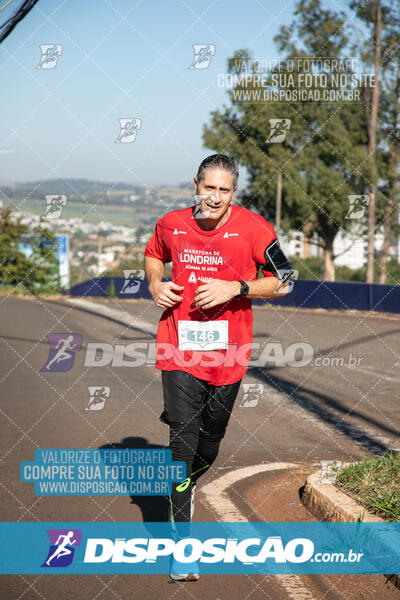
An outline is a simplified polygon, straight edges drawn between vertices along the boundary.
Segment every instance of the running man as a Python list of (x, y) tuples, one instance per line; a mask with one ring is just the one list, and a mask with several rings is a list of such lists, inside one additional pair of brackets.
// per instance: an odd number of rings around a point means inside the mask
[[(261, 216), (232, 203), (239, 175), (235, 162), (225, 155), (215, 154), (202, 161), (194, 181), (197, 206), (171, 211), (157, 221), (154, 233), (145, 250), (145, 270), (150, 292), (156, 305), (164, 310), (158, 327), (156, 367), (162, 371), (164, 410), (160, 419), (170, 426), (170, 447), (173, 460), (186, 462), (187, 480), (173, 484), (170, 496), (170, 519), (177, 525), (190, 523), (195, 485), (216, 459), (242, 379), (248, 367), (252, 338), (252, 299), (270, 299), (285, 295), (289, 287), (287, 280), (291, 273), (291, 267), (279, 247), (273, 227)], [(172, 261), (172, 280), (163, 283), (164, 265)], [(172, 576), (181, 580), (197, 580), (197, 572)], [(265, 276), (256, 279), (260, 268)]]

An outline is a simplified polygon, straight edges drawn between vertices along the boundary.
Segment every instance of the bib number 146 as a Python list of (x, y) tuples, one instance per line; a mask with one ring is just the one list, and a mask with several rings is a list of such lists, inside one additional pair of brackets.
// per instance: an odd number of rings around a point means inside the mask
[(204, 331), (206, 330), (189, 330), (187, 333), (187, 338), (189, 341), (204, 342), (213, 342), (219, 340), (219, 335), (218, 331), (214, 330)]
[(221, 349), (228, 349), (228, 321), (221, 320), (215, 321), (178, 321), (178, 328), (179, 350), (198, 350), (205, 351)]

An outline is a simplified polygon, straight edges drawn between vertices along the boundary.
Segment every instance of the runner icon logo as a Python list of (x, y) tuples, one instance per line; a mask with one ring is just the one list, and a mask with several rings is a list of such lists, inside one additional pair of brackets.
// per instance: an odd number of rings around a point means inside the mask
[(67, 199), (67, 195), (45, 195), (46, 203), (46, 208), (44, 216), (48, 219), (56, 219), (60, 217), (64, 206), (66, 205)]
[(57, 529), (47, 530), (47, 532), (50, 542), (50, 546), (47, 557), (41, 566), (57, 568), (70, 566), (74, 558), (75, 548), (80, 546), (82, 538), (82, 534), (80, 530)]
[(63, 46), (59, 44), (45, 44), (40, 46), (41, 56), (39, 64), (36, 67), (36, 69), (54, 69), (57, 65), (59, 56), (61, 56), (63, 50)]
[(259, 400), (262, 395), (264, 388), (264, 384), (257, 384), (251, 383), (253, 384), (243, 384), (243, 397), (239, 407), (257, 407)]
[(65, 372), (71, 369), (73, 365), (75, 357), (75, 352), (81, 350), (82, 341), (82, 337), (80, 334), (72, 333), (57, 333), (53, 334), (49, 334), (46, 336), (50, 345), (49, 355), (45, 365), (41, 370), (41, 372)]
[(290, 129), (291, 121), (290, 119), (269, 119), (270, 127), (270, 133), (266, 141), (268, 143), (280, 143), (284, 141), (286, 137), (287, 131)]
[(110, 395), (110, 387), (106, 386), (89, 386), (88, 388), (90, 397), (88, 404), (85, 410), (102, 410), (105, 405), (106, 399), (108, 399)]
[(365, 213), (365, 211), (369, 204), (369, 195), (348, 195), (349, 203), (349, 209), (345, 217), (347, 219), (359, 219), (363, 217)]
[(144, 270), (123, 270), (124, 274), (125, 280), (122, 288), (119, 294), (133, 294), (139, 291), (140, 286), (144, 279)]
[(211, 59), (215, 54), (216, 46), (213, 44), (193, 44), (194, 57), (189, 69), (205, 69), (209, 66)]
[(115, 143), (132, 143), (135, 141), (138, 130), (141, 130), (142, 120), (139, 118), (119, 118), (120, 132), (118, 137), (115, 141)]

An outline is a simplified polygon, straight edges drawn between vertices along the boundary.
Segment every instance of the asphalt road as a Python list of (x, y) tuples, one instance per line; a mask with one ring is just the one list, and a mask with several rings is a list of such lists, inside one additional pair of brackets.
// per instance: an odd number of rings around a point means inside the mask
[[(299, 490), (309, 472), (317, 468), (320, 460), (333, 459), (345, 461), (361, 457), (370, 452), (381, 452), (399, 446), (400, 416), (398, 386), (399, 382), (400, 318), (351, 313), (337, 314), (275, 308), (255, 308), (254, 339), (263, 349), (268, 341), (269, 362), (250, 369), (242, 384), (254, 384), (251, 394), (242, 386), (218, 460), (201, 481), (203, 488), (222, 475), (243, 467), (265, 463), (291, 463), (293, 467), (257, 475), (234, 484), (228, 492), (233, 502), (245, 519), (267, 521), (314, 521), (299, 500)], [(138, 322), (139, 329), (125, 327), (114, 321), (71, 307), (65, 300), (41, 301), (2, 297), (1, 301), (1, 366), (2, 402), (0, 414), (2, 426), (1, 449), (1, 505), (2, 521), (160, 521), (167, 514), (164, 499), (155, 497), (35, 497), (32, 484), (19, 482), (19, 462), (32, 459), (36, 448), (97, 448), (119, 444), (134, 448), (164, 448), (168, 442), (168, 428), (157, 419), (162, 410), (161, 374), (152, 366), (133, 367), (123, 366), (84, 367), (88, 343), (110, 343), (120, 358), (125, 344), (153, 342), (153, 335), (144, 333), (149, 323), (156, 325), (161, 312), (148, 301), (106, 301), (108, 306), (125, 311)], [(329, 576), (292, 578), (271, 576), (202, 576), (196, 584), (170, 584), (167, 576), (2, 576), (2, 599), (65, 599), (147, 598), (267, 599), (332, 600), (341, 599), (398, 598), (400, 593), (378, 576)], [(48, 333), (80, 333), (83, 342), (70, 371), (53, 373), (41, 372), (49, 354)], [(200, 488), (197, 495), (195, 519), (199, 521), (218, 521), (218, 512)], [(111, 388), (103, 410), (87, 410), (91, 385)], [(303, 366), (288, 366), (287, 359), (300, 361), (302, 353), (294, 344), (303, 344)]]

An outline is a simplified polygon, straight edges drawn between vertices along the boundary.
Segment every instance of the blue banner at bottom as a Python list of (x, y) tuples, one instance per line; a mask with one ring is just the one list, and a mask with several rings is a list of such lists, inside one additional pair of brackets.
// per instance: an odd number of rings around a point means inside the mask
[(269, 523), (263, 522), (241, 523), (200, 523), (184, 524), (129, 522), (114, 523), (104, 522), (70, 522), (56, 523), (2, 522), (0, 526), (2, 543), (0, 553), (0, 574), (169, 574), (173, 561), (179, 562), (181, 572), (191, 572), (195, 567), (201, 574), (400, 574), (400, 523)]

